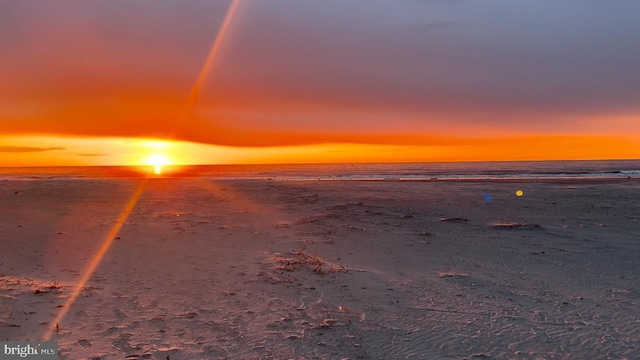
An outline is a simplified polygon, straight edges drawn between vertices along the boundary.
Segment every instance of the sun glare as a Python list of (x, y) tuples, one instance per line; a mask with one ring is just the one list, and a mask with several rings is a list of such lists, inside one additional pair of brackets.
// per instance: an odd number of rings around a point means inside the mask
[(153, 166), (155, 175), (156, 174), (162, 174), (162, 167), (166, 165), (170, 162), (167, 156), (163, 154), (155, 154), (151, 156), (150, 156), (147, 161), (148, 165)]

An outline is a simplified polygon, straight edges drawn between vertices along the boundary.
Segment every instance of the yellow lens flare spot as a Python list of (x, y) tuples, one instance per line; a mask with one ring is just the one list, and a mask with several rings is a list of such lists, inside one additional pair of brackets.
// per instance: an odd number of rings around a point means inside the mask
[(152, 154), (147, 160), (147, 164), (154, 167), (154, 173), (158, 175), (163, 173), (162, 172), (162, 167), (170, 163), (169, 159), (166, 155), (162, 154)]
[(522, 190), (518, 190), (515, 192), (516, 196), (521, 197), (525, 194), (524, 193)]

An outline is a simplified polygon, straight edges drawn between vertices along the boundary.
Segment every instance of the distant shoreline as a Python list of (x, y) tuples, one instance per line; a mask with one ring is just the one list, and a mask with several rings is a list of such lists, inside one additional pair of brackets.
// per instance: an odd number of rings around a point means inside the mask
[(525, 181), (530, 180), (617, 179), (640, 178), (640, 160), (616, 160), (612, 161), (556, 161), (534, 162), (487, 162), (465, 163), (429, 163), (331, 164), (269, 165), (229, 165), (163, 166), (161, 175), (154, 175), (152, 166), (61, 167), (13, 168), (0, 168), (0, 179), (19, 178), (53, 179), (58, 178), (187, 178), (194, 177), (224, 179), (259, 179), (297, 181), (321, 180), (326, 181), (486, 181)]

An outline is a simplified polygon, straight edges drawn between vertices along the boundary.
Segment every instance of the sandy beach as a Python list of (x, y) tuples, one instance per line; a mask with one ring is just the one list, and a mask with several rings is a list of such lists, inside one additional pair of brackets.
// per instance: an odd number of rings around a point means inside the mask
[(216, 180), (200, 178), (154, 178), (150, 179), (97, 179), (7, 180), (0, 182), (0, 339), (5, 340), (56, 340), (63, 359), (574, 359), (640, 359), (640, 183), (639, 179), (483, 181), (320, 181)]

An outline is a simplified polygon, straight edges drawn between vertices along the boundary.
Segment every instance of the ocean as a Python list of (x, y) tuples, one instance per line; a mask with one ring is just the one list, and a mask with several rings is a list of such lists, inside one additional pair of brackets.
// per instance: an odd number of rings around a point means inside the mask
[(27, 180), (32, 179), (106, 178), (178, 177), (197, 177), (227, 179), (317, 180), (438, 180), (507, 179), (607, 178), (640, 178), (640, 160), (599, 160), (597, 161), (543, 161), (495, 162), (415, 163), (389, 163), (373, 164), (369, 163), (339, 164), (215, 165), (163, 166), (163, 174), (155, 175), (152, 167), (115, 166), (65, 167), (10, 167), (0, 168), (0, 180), (15, 179)]

